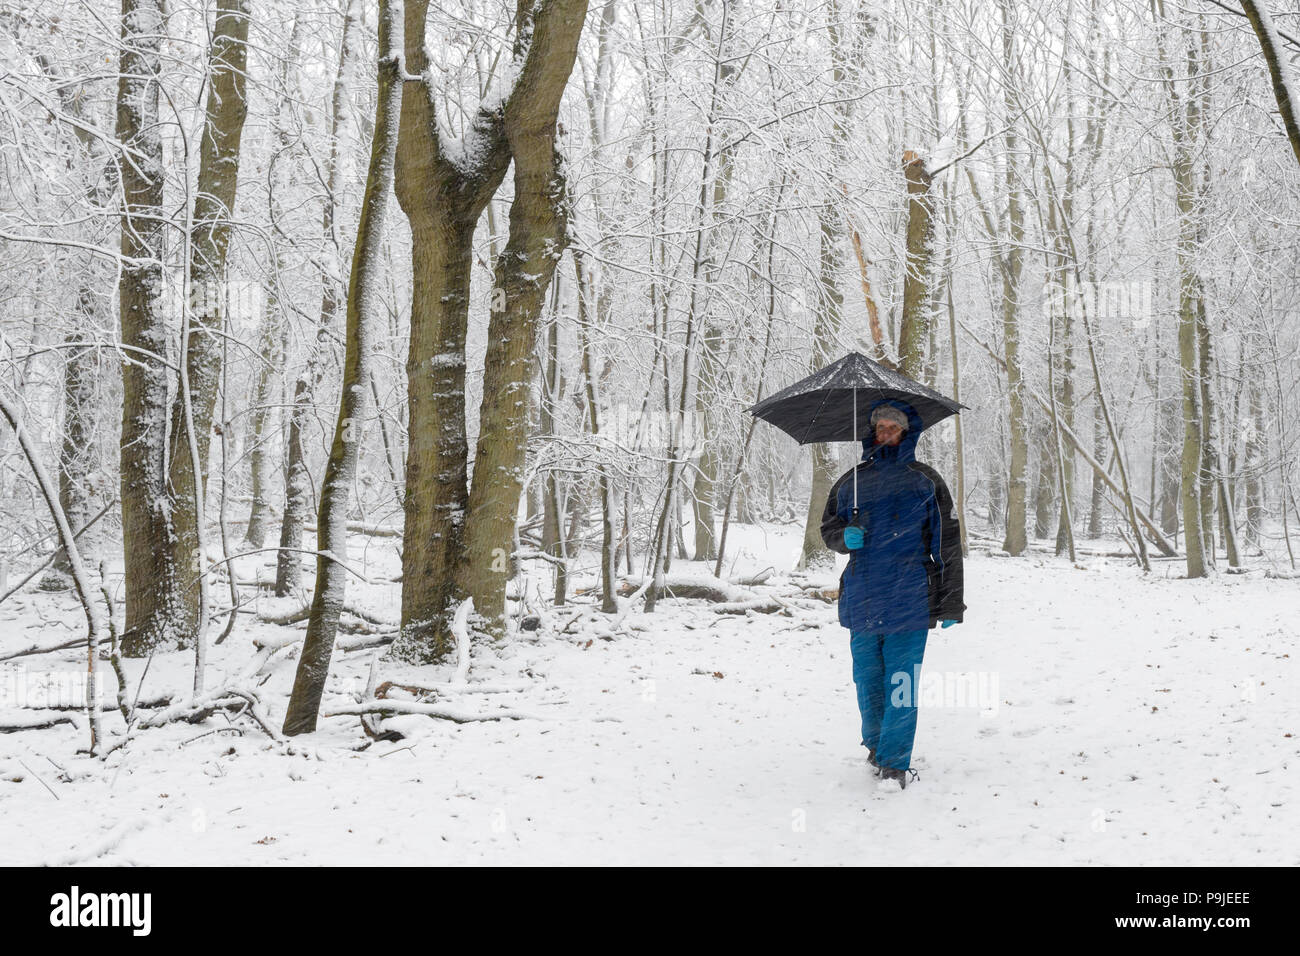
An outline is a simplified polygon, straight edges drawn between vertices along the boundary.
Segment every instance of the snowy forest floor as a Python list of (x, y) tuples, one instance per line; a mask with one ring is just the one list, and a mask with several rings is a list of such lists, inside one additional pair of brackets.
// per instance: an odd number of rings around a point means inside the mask
[[(848, 645), (834, 605), (801, 595), (790, 575), (801, 527), (742, 527), (732, 531), (736, 575), (774, 565), (778, 573), (756, 592), (783, 596), (791, 614), (720, 615), (705, 601), (668, 599), (650, 616), (635, 607), (617, 635), (590, 603), (547, 610), (540, 628), (498, 647), (474, 646), (468, 686), (439, 702), (480, 715), (508, 707), (530, 719), (458, 724), (413, 714), (388, 719), (406, 738), (366, 747), (358, 716), (324, 717), (316, 734), (276, 744), (243, 719), (231, 725), (223, 715), (142, 732), (105, 761), (77, 753), (89, 740), (82, 724), (0, 735), (0, 863), (191, 864), (1065, 864), (1300, 865), (1300, 724), (1293, 657), (1300, 618), (1300, 582), (1250, 573), (1187, 582), (1181, 561), (1162, 561), (1145, 577), (1125, 558), (1082, 557), (1080, 569), (1044, 553), (1011, 560), (974, 549), (965, 569), (966, 623), (929, 633), (913, 764), (921, 777), (902, 793), (878, 794), (860, 745)], [(76, 638), (85, 625), (72, 595), (27, 591), (0, 605), (0, 653)], [(31, 714), (13, 694), (51, 673), (82, 671), (85, 652), (73, 649), (0, 664), (0, 722)], [(277, 639), (294, 630), (242, 615), (231, 639), (209, 652), (206, 687), (216, 687), (252, 660), (252, 638)], [(324, 709), (356, 700), (376, 651), (336, 652)], [(193, 678), (191, 652), (156, 657), (140, 696), (185, 692)], [(276, 731), (282, 722), (297, 659), (292, 651), (276, 657), (259, 692)], [(371, 580), (391, 578), (398, 566), (393, 540), (356, 536), (350, 558)], [(395, 620), (400, 586), (351, 580), (348, 601)], [(379, 679), (422, 684), (453, 679), (456, 666), (416, 668), (380, 660)], [(272, 554), (241, 558), (237, 577), (270, 579)], [(985, 691), (978, 700), (952, 698), (960, 674)], [(545, 564), (526, 562), (536, 593), (551, 587)], [(121, 715), (107, 713), (105, 730), (120, 732)], [(134, 689), (145, 662), (126, 664)], [(697, 568), (677, 560), (674, 574)]]

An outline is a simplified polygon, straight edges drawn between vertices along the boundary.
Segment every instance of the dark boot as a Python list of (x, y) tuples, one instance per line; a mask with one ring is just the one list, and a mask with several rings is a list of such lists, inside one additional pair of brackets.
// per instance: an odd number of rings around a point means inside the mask
[(880, 789), (892, 789), (890, 782), (897, 781), (899, 791), (905, 789), (909, 781), (909, 774), (911, 780), (919, 779), (919, 774), (914, 770), (909, 769), (881, 768), (879, 775), (881, 780)]
[(873, 776), (879, 777), (881, 773), (881, 769), (880, 765), (877, 761), (874, 751), (863, 742), (863, 746), (867, 747), (868, 753), (867, 759), (873, 770)]

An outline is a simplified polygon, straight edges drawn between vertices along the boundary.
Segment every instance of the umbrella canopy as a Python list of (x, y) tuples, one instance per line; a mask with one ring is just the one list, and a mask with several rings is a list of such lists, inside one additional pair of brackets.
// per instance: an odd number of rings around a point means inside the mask
[(843, 358), (770, 396), (747, 409), (749, 413), (780, 428), (801, 444), (836, 441), (855, 441), (872, 432), (868, 417), (871, 407), (883, 399), (896, 399), (910, 404), (922, 419), (923, 430), (967, 407), (927, 387), (856, 352), (851, 352)]

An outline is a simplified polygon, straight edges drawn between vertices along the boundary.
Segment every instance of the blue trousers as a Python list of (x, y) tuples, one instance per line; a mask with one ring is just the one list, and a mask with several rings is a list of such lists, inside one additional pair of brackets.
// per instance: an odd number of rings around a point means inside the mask
[(890, 634), (852, 631), (850, 641), (854, 679), (862, 722), (862, 743), (869, 748), (882, 768), (909, 769), (916, 727), (919, 696), (919, 676), (928, 630), (922, 630)]

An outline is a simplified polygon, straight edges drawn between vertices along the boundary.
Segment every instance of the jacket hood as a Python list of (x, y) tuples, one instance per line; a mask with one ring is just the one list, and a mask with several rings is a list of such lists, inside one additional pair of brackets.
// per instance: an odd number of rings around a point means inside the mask
[(915, 460), (915, 447), (924, 426), (919, 415), (910, 404), (898, 399), (885, 399), (872, 405), (868, 413), (868, 422), (873, 411), (882, 405), (891, 406), (903, 412), (907, 417), (909, 426), (897, 446), (883, 446), (876, 443), (873, 427), (871, 436), (862, 440), (863, 450), (862, 460), (896, 461), (904, 463)]

